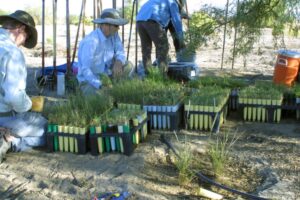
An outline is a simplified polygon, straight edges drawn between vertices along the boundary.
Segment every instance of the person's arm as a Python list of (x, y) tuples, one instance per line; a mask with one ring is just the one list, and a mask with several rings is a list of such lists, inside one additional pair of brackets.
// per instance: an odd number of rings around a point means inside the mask
[(175, 30), (176, 36), (177, 39), (181, 42), (183, 42), (183, 30), (182, 21), (178, 5), (175, 0), (168, 0), (170, 10), (171, 18), (172, 25), (173, 25)]
[(85, 42), (81, 44), (80, 47), (78, 54), (79, 64), (80, 64), (79, 71), (81, 72), (79, 72), (89, 84), (98, 89), (100, 88), (102, 84), (100, 78), (93, 73), (91, 69), (92, 67), (95, 63), (95, 60), (94, 62), (96, 47), (97, 43), (94, 42), (90, 40), (86, 40), (88, 41), (83, 41)]
[(185, 46), (184, 40), (179, 40), (179, 39), (176, 34), (175, 29), (172, 23), (172, 21), (170, 21), (167, 27), (167, 30), (169, 30), (172, 37), (174, 48), (175, 46), (175, 51), (178, 52), (186, 47)]
[(11, 108), (13, 110), (19, 113), (25, 112), (30, 110), (32, 106), (32, 103), (29, 97), (26, 92), (26, 87), (27, 71), (24, 57), (21, 51), (13, 51), (12, 54), (3, 57), (3, 62), (1, 62), (6, 64), (6, 70), (4, 78), (2, 84), (2, 89), (4, 93), (4, 100)]

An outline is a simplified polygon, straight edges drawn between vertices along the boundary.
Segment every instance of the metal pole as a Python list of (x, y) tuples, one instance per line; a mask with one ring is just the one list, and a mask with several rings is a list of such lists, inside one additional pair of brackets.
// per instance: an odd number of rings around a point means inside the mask
[[(137, 71), (138, 55), (138, 34), (137, 25), (137, 21), (135, 24), (135, 32), (136, 30), (135, 39), (135, 71), (136, 73), (139, 71)], [(136, 0), (136, 15), (134, 16), (137, 16), (138, 10), (138, 0)]]
[[(234, 29), (234, 41), (233, 48), (232, 63), (232, 70), (234, 67), (234, 65), (236, 53), (236, 40), (238, 31), (237, 28), (238, 25), (236, 21), (235, 20)], [(237, 0), (237, 20), (239, 16), (239, 0)]]
[[(122, 18), (125, 18), (125, 14), (124, 10), (125, 2), (126, 1), (122, 0)], [(124, 30), (125, 30), (123, 25), (122, 28), (122, 43), (124, 47)]]
[(223, 41), (222, 56), (221, 65), (221, 69), (223, 69), (224, 54), (225, 48), (226, 36), (227, 24), (228, 10), (229, 4), (229, 0), (227, 0), (226, 6), (225, 19), (225, 24), (224, 28)]
[(85, 16), (86, 4), (86, 0), (84, 0), (84, 5), (82, 15), (82, 38), (86, 37), (85, 36)]
[(133, 0), (132, 11), (131, 15), (130, 28), (129, 37), (128, 41), (127, 56), (127, 61), (129, 58), (130, 47), (131, 37), (132, 29), (133, 19), (133, 15), (134, 13), (136, 0)]
[(73, 53), (72, 57), (72, 61), (71, 65), (72, 67), (75, 59), (75, 58), (77, 47), (78, 39), (79, 35), (80, 27), (84, 14), (85, 7), (86, 1), (87, 0), (82, 0), (82, 5), (80, 14), (78, 26), (75, 40), (75, 44)]
[(54, 75), (56, 75), (56, 34), (57, 36), (56, 31), (57, 21), (56, 23), (57, 15), (57, 0), (53, 0), (53, 63), (54, 71)]
[(116, 0), (113, 0), (113, 8), (116, 9)]
[(102, 0), (98, 0), (97, 5), (97, 18), (99, 18), (101, 14), (102, 10)]
[[(96, 1), (98, 0), (93, 0), (93, 19), (95, 20), (97, 15), (96, 13), (97, 11)], [(93, 30), (97, 29), (96, 28), (96, 24), (94, 22), (93, 24)]]
[(42, 76), (46, 75), (45, 74), (45, 0), (43, 0), (42, 3)]
[(68, 74), (70, 73), (72, 69), (71, 70), (70, 59), (70, 28), (69, 11), (69, 0), (66, 0), (66, 43), (67, 59), (67, 64), (66, 75), (70, 75)]

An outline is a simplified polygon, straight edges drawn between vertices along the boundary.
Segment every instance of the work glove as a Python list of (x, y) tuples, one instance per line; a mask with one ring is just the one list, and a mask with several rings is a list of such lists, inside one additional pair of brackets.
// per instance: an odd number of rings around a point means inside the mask
[(36, 112), (41, 112), (43, 111), (44, 103), (44, 97), (42, 96), (33, 96), (35, 97), (31, 97), (32, 105), (31, 111)]

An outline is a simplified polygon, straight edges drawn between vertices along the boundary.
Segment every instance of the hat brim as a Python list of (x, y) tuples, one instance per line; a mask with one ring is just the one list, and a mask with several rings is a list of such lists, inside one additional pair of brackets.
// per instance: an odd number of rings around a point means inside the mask
[(32, 48), (36, 46), (37, 42), (37, 36), (38, 36), (36, 28), (24, 22), (19, 19), (9, 15), (4, 15), (0, 16), (0, 24), (1, 24), (8, 19), (12, 19), (17, 21), (23, 24), (28, 27), (29, 34), (28, 32), (29, 37), (27, 38), (25, 42), (24, 47), (28, 48)]
[(128, 22), (128, 20), (124, 19), (117, 19), (105, 18), (103, 19), (99, 18), (94, 20), (93, 19), (93, 23), (98, 24), (109, 24), (121, 26), (127, 24)]

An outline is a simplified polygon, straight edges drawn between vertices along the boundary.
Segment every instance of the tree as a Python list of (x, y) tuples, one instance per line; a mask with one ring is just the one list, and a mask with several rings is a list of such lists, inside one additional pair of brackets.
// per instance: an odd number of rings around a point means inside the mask
[[(191, 39), (189, 45), (195, 49), (204, 44), (206, 40), (210, 39), (215, 36), (214, 32), (218, 32), (221, 27), (227, 23), (228, 26), (232, 28), (238, 27), (238, 35), (236, 39), (236, 48), (234, 52), (235, 55), (247, 55), (253, 48), (254, 43), (259, 39), (262, 33), (262, 29), (268, 27), (272, 29), (272, 33), (276, 42), (279, 39), (283, 38), (286, 29), (295, 36), (299, 36), (300, 20), (300, 0), (240, 0), (239, 6), (237, 7), (237, 1), (229, 3), (229, 14), (226, 21), (224, 15), (225, 11), (214, 7), (206, 6), (200, 11), (192, 16), (189, 34)], [(206, 16), (204, 21), (202, 16)], [(229, 33), (233, 29), (228, 29)]]

